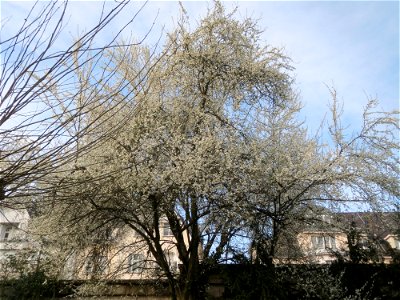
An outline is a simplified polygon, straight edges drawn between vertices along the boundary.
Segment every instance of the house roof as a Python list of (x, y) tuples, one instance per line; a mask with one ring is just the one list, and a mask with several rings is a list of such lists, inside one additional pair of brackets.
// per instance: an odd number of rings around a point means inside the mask
[(314, 217), (310, 217), (311, 222), (309, 222), (299, 231), (306, 232), (348, 232), (353, 227), (362, 234), (364, 234), (382, 239), (391, 234), (395, 235), (400, 234), (400, 212), (353, 212), (335, 213), (324, 211), (323, 212)]
[(385, 237), (389, 234), (396, 234), (400, 232), (400, 213), (392, 212), (348, 212), (344, 213), (337, 213), (333, 214), (333, 216), (340, 229), (347, 231), (353, 226), (362, 233), (383, 239)]

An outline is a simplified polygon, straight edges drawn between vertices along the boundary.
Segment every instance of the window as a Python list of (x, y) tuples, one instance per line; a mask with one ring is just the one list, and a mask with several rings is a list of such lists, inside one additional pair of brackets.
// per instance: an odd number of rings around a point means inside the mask
[(176, 259), (176, 256), (174, 252), (167, 252), (166, 259), (167, 257), (169, 267), (172, 272), (176, 272), (178, 269), (178, 263)]
[(336, 242), (335, 237), (329, 236), (324, 238), (325, 240), (325, 248), (332, 249), (336, 249)]
[(5, 230), (4, 231), (3, 240), (5, 241), (9, 240), (12, 229), (12, 226), (6, 226)]
[(163, 236), (173, 236), (172, 230), (171, 229), (168, 223), (166, 222), (165, 222), (162, 224), (162, 228)]
[(9, 241), (13, 236), (12, 232), (14, 228), (18, 228), (19, 223), (8, 223), (4, 224), (0, 224), (0, 240), (5, 241)]
[(400, 250), (400, 240), (395, 240), (395, 248)]
[(324, 237), (322, 236), (312, 236), (311, 241), (312, 239), (312, 245), (314, 250), (323, 249), (325, 249), (324, 242)]
[(153, 261), (152, 264), (152, 268), (155, 275), (159, 276), (164, 273), (162, 271), (162, 270), (159, 264), (155, 261)]
[(133, 273), (138, 274), (142, 272), (145, 267), (145, 259), (143, 254), (137, 253), (132, 253), (134, 254), (130, 254), (128, 258), (128, 267), (127, 269), (128, 273)]
[(362, 247), (360, 248), (363, 249), (368, 249), (370, 244), (369, 243), (368, 238), (366, 236), (362, 236), (358, 242), (358, 246)]
[(323, 214), (324, 215), (321, 215), (322, 222), (330, 224), (332, 223), (332, 217), (331, 215), (327, 215)]
[(318, 236), (313, 236), (311, 237), (312, 247), (315, 250), (336, 249), (336, 242), (335, 238), (331, 236), (327, 236), (317, 235)]
[(335, 260), (325, 260), (325, 263), (329, 264), (335, 262)]
[(85, 269), (85, 273), (88, 274), (100, 274), (104, 273), (107, 264), (107, 260), (105, 256), (89, 256), (86, 261)]

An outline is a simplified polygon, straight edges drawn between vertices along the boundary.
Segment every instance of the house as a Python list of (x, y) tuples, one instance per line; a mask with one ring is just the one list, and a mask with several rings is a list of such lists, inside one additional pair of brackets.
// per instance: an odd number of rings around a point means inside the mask
[[(10, 258), (25, 254), (27, 249), (28, 249), (32, 246), (27, 233), (27, 229), (29, 220), (29, 215), (26, 209), (18, 209), (18, 210), (5, 207), (0, 207), (0, 278), (11, 277), (15, 276), (16, 272), (15, 267), (11, 263)], [(14, 260), (14, 265), (17, 263)], [(27, 258), (31, 260), (31, 257)]]
[(330, 263), (339, 259), (350, 261), (357, 263), (368, 263), (372, 262), (387, 263), (391, 263), (400, 249), (400, 245), (399, 214), (390, 212), (355, 212), (353, 213), (337, 213), (321, 215), (320, 220), (303, 228), (303, 229), (297, 236), (299, 247), (302, 251), (304, 260), (316, 263)]
[[(161, 277), (161, 271), (155, 259), (149, 250), (145, 241), (131, 228), (125, 227), (111, 229), (102, 237), (97, 241), (93, 241), (90, 246), (71, 253), (66, 261), (61, 277), (64, 279), (77, 279), (81, 280), (90, 279), (116, 279), (120, 280), (135, 279), (153, 279)], [(178, 266), (180, 262), (175, 244), (175, 240), (171, 230), (167, 222), (161, 222), (161, 244), (170, 269), (174, 274), (179, 271)]]
[[(93, 237), (86, 247), (73, 249), (59, 249), (50, 243), (45, 246), (34, 240), (28, 231), (28, 226), (31, 219), (27, 210), (23, 209), (18, 210), (4, 207), (0, 207), (0, 272), (6, 270), (5, 265), (9, 256), (22, 257), (32, 268), (39, 261), (43, 262), (49, 258), (58, 261), (61, 269), (57, 276), (61, 279), (82, 280), (97, 278), (112, 279), (153, 279), (160, 277), (160, 269), (143, 239), (129, 227), (111, 228)], [(160, 222), (161, 244), (172, 272), (178, 272), (178, 267), (180, 263), (174, 241), (174, 237), (167, 222)], [(28, 252), (29, 257), (25, 257)]]
[(0, 207), (0, 260), (3, 260), (9, 256), (15, 254), (24, 249), (28, 247), (29, 242), (26, 230), (27, 230), (29, 219), (29, 215), (26, 209), (18, 209), (18, 210), (5, 207)]

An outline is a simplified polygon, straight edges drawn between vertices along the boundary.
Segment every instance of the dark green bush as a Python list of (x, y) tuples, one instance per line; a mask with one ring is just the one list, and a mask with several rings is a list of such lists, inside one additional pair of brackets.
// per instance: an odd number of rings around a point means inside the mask
[(225, 290), (224, 299), (248, 300), (252, 299), (268, 300), (303, 299), (341, 300), (346, 299), (350, 300), (387, 299), (400, 299), (400, 265), (395, 264), (390, 265), (357, 264), (340, 263), (329, 265), (288, 265), (269, 268), (259, 265), (252, 265), (226, 266), (221, 269), (221, 275), (225, 284)]
[(44, 271), (39, 270), (39, 271), (30, 272), (23, 274), (18, 278), (13, 279), (9, 279), (6, 283), (10, 290), (10, 295), (7, 297), (11, 300), (19, 300), (32, 299), (32, 300), (48, 298), (53, 298), (57, 295), (58, 286), (57, 281), (48, 277)]

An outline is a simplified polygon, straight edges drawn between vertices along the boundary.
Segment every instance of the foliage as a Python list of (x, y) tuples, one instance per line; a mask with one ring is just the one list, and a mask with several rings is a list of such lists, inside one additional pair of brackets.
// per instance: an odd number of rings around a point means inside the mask
[(340, 114), (340, 106), (336, 98), (336, 93), (333, 89), (332, 119), (329, 127), (330, 141), (323, 143), (321, 137), (309, 137), (304, 129), (295, 123), (294, 114), (300, 109), (279, 110), (278, 117), (273, 111), (269, 115), (271, 120), (263, 130), (262, 139), (259, 148), (259, 159), (255, 163), (258, 172), (253, 172), (248, 184), (251, 188), (245, 211), (254, 211), (248, 225), (253, 233), (254, 240), (257, 247), (263, 250), (259, 252), (264, 263), (269, 263), (275, 255), (280, 240), (288, 235), (296, 235), (298, 230), (310, 224), (319, 222), (321, 226), (328, 227), (319, 217), (328, 207), (331, 211), (339, 210), (351, 203), (362, 203), (374, 209), (392, 209), (394, 204), (399, 197), (398, 179), (399, 173), (397, 152), (399, 148), (398, 141), (392, 132), (398, 132), (398, 113), (373, 113), (376, 101), (370, 99), (364, 113), (364, 123), (360, 131), (347, 135), (341, 123)]
[(1, 284), (8, 287), (11, 295), (6, 299), (39, 299), (55, 297), (62, 289), (60, 284), (54, 273), (57, 268), (44, 257), (34, 257), (35, 252), (29, 251), (21, 251), (21, 253), (8, 256), (6, 260), (2, 262), (1, 266), (2, 280)]
[[(148, 72), (132, 100), (120, 104), (114, 103), (118, 113), (105, 124), (99, 124), (98, 130), (103, 131), (125, 122), (124, 130), (120, 131), (100, 147), (78, 157), (74, 164), (79, 167), (69, 173), (48, 178), (48, 185), (53, 187), (54, 191), (46, 200), (57, 204), (49, 210), (44, 206), (43, 227), (53, 228), (57, 226), (68, 235), (74, 227), (80, 233), (82, 245), (91, 246), (91, 235), (96, 235), (107, 227), (116, 228), (128, 227), (143, 240), (170, 283), (173, 294), (178, 293), (185, 298), (194, 296), (203, 289), (200, 285), (199, 263), (200, 259), (218, 262), (229, 245), (229, 241), (238, 231), (240, 220), (233, 212), (243, 196), (241, 177), (245, 174), (252, 150), (246, 142), (257, 125), (257, 115), (268, 109), (272, 103), (283, 105), (292, 98), (291, 80), (287, 73), (290, 67), (280, 50), (269, 47), (261, 47), (258, 43), (260, 33), (252, 20), (237, 21), (227, 14), (220, 3), (216, 3), (214, 8), (193, 32), (188, 31), (185, 19), (181, 23), (179, 28), (171, 34), (164, 52), (157, 58), (158, 64)], [(127, 56), (116, 51), (112, 57), (119, 68), (113, 83), (135, 92), (134, 79), (142, 69), (140, 64), (126, 64)], [(170, 269), (164, 251), (169, 246), (176, 246), (182, 266), (178, 279)], [(147, 61), (149, 50), (143, 47), (132, 47), (128, 61), (138, 62)], [(166, 220), (176, 241), (168, 241), (162, 238), (160, 227)], [(98, 106), (89, 117), (95, 119), (109, 109), (108, 104)], [(87, 136), (88, 142), (96, 136)]]
[[(60, 164), (50, 164), (55, 171), (42, 176), (36, 186), (44, 194), (35, 203), (38, 216), (34, 225), (36, 233), (45, 237), (58, 253), (73, 254), (103, 251), (106, 256), (112, 247), (122, 246), (112, 242), (110, 234), (122, 232), (135, 237), (135, 249), (146, 249), (161, 270), (160, 275), (168, 280), (173, 299), (203, 299), (207, 274), (213, 265), (239, 257), (246, 257), (249, 243), (253, 243), (257, 262), (271, 267), (281, 242), (295, 239), (298, 228), (314, 220), (321, 207), (337, 207), (338, 203), (361, 201), (373, 207), (383, 207), (399, 197), (397, 143), (398, 121), (396, 112), (373, 114), (376, 100), (370, 99), (364, 112), (364, 122), (359, 132), (347, 135), (341, 123), (341, 111), (336, 92), (332, 90), (332, 119), (327, 128), (329, 139), (324, 135), (310, 137), (306, 127), (296, 119), (302, 105), (293, 89), (292, 66), (282, 50), (262, 44), (256, 22), (249, 18), (236, 21), (234, 13), (227, 13), (221, 3), (217, 2), (194, 30), (190, 29), (188, 18), (184, 13), (176, 29), (169, 34), (167, 43), (159, 54), (144, 46), (135, 45), (128, 48), (102, 49), (101, 53), (107, 60), (81, 67), (79, 57), (72, 60), (79, 65), (73, 71), (78, 80), (77, 92), (70, 100), (77, 105), (84, 103), (84, 109), (77, 119), (70, 111), (65, 115), (73, 121), (61, 129), (73, 131), (70, 151), (66, 156), (72, 158)], [(325, 285), (320, 285), (310, 277), (300, 277), (298, 290), (307, 294), (319, 287), (315, 292), (327, 298), (330, 293), (340, 293), (335, 280), (325, 273)], [(176, 249), (181, 264), (179, 275), (170, 267), (167, 251)], [(58, 92), (63, 87), (55, 83), (53, 91), (56, 100), (64, 99)], [(163, 237), (164, 222), (169, 226), (173, 239)], [(105, 78), (92, 78), (101, 64)], [(202, 269), (200, 261), (205, 261), (210, 268)], [(74, 132), (75, 127), (88, 129)], [(276, 276), (272, 270), (268, 278)]]
[(345, 291), (341, 283), (341, 276), (332, 275), (328, 267), (311, 265), (302, 265), (282, 266), (274, 268), (267, 267), (260, 265), (248, 265), (247, 268), (239, 268), (234, 272), (225, 273), (227, 284), (227, 291), (225, 295), (227, 299), (344, 299)]
[[(20, 28), (7, 28), (7, 22), (2, 23), (0, 47), (1, 60), (0, 91), (0, 205), (13, 208), (32, 207), (38, 196), (48, 192), (42, 182), (44, 177), (59, 171), (59, 167), (73, 162), (77, 154), (95, 146), (111, 132), (103, 132), (89, 143), (79, 144), (81, 137), (93, 132), (98, 124), (111, 117), (116, 112), (110, 107), (105, 115), (97, 116), (96, 122), (87, 119), (87, 114), (101, 103), (108, 102), (123, 87), (117, 87), (104, 93), (101, 87), (113, 80), (114, 72), (106, 52), (111, 48), (128, 49), (116, 42), (123, 29), (131, 23), (137, 14), (121, 26), (121, 31), (109, 41), (101, 42), (99, 37), (122, 10), (127, 8), (128, 0), (109, 6), (104, 5), (97, 23), (71, 41), (63, 37), (68, 10), (68, 2), (43, 2), (37, 1), (32, 7)], [(96, 67), (101, 64), (108, 65), (107, 71), (98, 72)], [(64, 46), (60, 49), (60, 40)]]
[(50, 298), (54, 297), (58, 292), (58, 282), (54, 278), (50, 278), (46, 275), (44, 271), (36, 271), (23, 274), (17, 279), (12, 279), (7, 282), (10, 287), (11, 285), (12, 296), (9, 300), (16, 299), (14, 300), (33, 299), (39, 299)]
[(362, 263), (375, 262), (379, 261), (379, 256), (378, 251), (370, 241), (370, 239), (363, 239), (360, 233), (355, 226), (354, 221), (351, 225), (348, 235), (349, 258), (352, 263)]
[(226, 266), (222, 271), (224, 281), (226, 285), (224, 299), (345, 299), (397, 299), (399, 293), (396, 288), (399, 280), (397, 276), (399, 271), (398, 265), (387, 266), (383, 265), (332, 264), (334, 265), (293, 265), (279, 266), (273, 269), (264, 266), (256, 265)]

